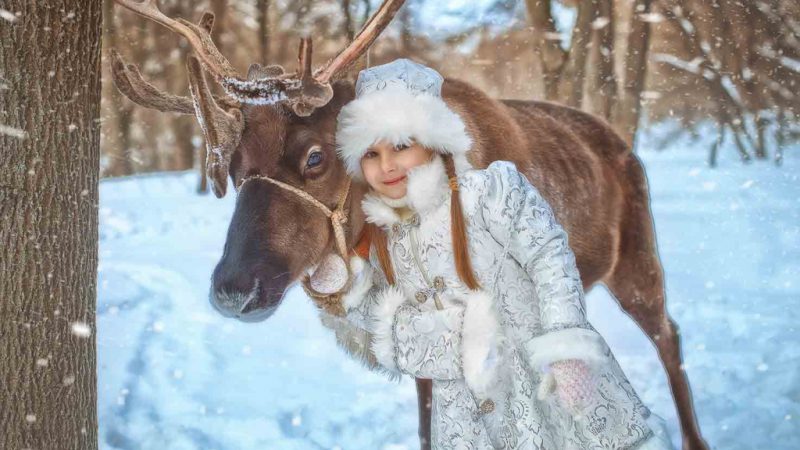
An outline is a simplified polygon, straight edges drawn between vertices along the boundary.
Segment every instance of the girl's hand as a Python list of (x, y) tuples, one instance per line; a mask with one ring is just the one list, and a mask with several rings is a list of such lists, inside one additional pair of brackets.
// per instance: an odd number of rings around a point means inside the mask
[(568, 359), (554, 362), (550, 364), (550, 371), (540, 385), (539, 394), (540, 400), (550, 392), (555, 392), (561, 404), (570, 411), (573, 416), (581, 415), (584, 410), (594, 403), (597, 386), (597, 381), (592, 370), (584, 361), (576, 359)]

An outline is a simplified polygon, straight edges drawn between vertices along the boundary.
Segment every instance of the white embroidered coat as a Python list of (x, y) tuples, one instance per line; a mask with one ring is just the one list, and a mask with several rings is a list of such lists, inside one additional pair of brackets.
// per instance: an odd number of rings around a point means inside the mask
[[(438, 157), (409, 171), (407, 201), (414, 215), (404, 221), (381, 196), (368, 194), (362, 204), (368, 220), (385, 228), (397, 286), (388, 286), (373, 251), (363, 273), (345, 299), (346, 319), (324, 316), (322, 321), (335, 330), (340, 343), (352, 353), (388, 372), (433, 380), (432, 449), (672, 449), (662, 423), (639, 399), (602, 338), (586, 320), (582, 284), (565, 233), (542, 196), (510, 162), (498, 161), (483, 170), (468, 170), (459, 175), (460, 196), (467, 225), (471, 263), (483, 289), (473, 292), (462, 283), (454, 267), (450, 227), (450, 193), (442, 160)], [(541, 385), (549, 363), (566, 359), (580, 359), (590, 364), (597, 381), (591, 405), (580, 413), (571, 412)]]

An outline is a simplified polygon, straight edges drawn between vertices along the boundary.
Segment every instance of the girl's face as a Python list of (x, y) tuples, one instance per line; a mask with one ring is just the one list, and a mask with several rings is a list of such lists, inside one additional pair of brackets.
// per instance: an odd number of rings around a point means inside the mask
[(406, 195), (407, 185), (407, 171), (414, 167), (431, 161), (434, 152), (413, 141), (410, 145), (402, 145), (395, 146), (385, 141), (381, 140), (371, 146), (361, 160), (361, 169), (368, 184), (377, 192), (392, 199), (398, 199)]

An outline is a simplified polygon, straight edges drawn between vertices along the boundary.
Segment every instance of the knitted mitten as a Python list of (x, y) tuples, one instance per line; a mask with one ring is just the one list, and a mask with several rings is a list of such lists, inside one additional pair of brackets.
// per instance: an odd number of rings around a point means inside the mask
[(543, 394), (554, 391), (562, 404), (574, 415), (580, 415), (583, 410), (594, 402), (597, 386), (597, 382), (594, 374), (590, 367), (583, 361), (575, 359), (568, 359), (555, 362), (550, 364), (550, 372), (541, 383), (539, 397), (543, 398)]

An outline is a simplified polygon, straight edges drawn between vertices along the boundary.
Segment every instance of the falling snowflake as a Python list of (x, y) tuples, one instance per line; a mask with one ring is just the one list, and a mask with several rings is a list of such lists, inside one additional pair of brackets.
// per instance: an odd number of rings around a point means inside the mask
[(79, 337), (86, 338), (91, 336), (91, 327), (87, 323), (83, 322), (73, 322), (71, 326), (71, 330), (73, 334)]
[(665, 17), (660, 14), (656, 13), (642, 13), (638, 15), (638, 16), (641, 21), (649, 23), (659, 23), (663, 21)]
[(5, 9), (0, 8), (0, 18), (7, 20), (9, 22), (13, 23), (18, 20), (17, 19), (16, 15), (13, 13)]
[(27, 133), (23, 130), (16, 128), (0, 124), (0, 134), (2, 134), (21, 139), (25, 139), (27, 137)]

